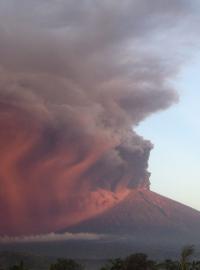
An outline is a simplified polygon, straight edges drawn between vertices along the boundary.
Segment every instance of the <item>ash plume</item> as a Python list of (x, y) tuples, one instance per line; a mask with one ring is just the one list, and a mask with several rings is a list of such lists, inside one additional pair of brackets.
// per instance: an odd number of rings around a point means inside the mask
[[(2, 0), (0, 4), (0, 155), (0, 221), (0, 234), (17, 235), (47, 233), (77, 222), (103, 210), (122, 198), (133, 188), (149, 188), (148, 158), (153, 144), (136, 134), (133, 128), (154, 112), (165, 109), (177, 101), (177, 94), (170, 83), (178, 71), (183, 60), (179, 50), (185, 48), (187, 26), (195, 24), (190, 15), (196, 10), (188, 1), (178, 0), (172, 1), (126, 0), (122, 3), (118, 1), (100, 1), (94, 0), (74, 1), (47, 1), (43, 0), (31, 1)], [(176, 40), (176, 49), (172, 44)]]

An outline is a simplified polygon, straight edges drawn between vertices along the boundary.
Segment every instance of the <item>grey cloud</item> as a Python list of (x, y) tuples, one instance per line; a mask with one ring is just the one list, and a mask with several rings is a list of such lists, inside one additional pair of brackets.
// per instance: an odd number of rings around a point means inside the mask
[(68, 233), (68, 232), (61, 234), (52, 232), (52, 233), (38, 235), (34, 235), (15, 237), (4, 236), (0, 237), (0, 244), (4, 244), (23, 243), (31, 243), (50, 242), (58, 241), (75, 240), (98, 240), (107, 237), (102, 234), (86, 233)]
[[(167, 1), (127, 0), (122, 2), (89, 0), (79, 1), (49, 1), (1, 0), (0, 7), (0, 140), (3, 149), (0, 158), (1, 163), (6, 165), (0, 169), (0, 179), (5, 188), (5, 193), (0, 195), (0, 202), (3, 206), (1, 218), (6, 215), (10, 226), (2, 225), (1, 231), (16, 234), (23, 230), (27, 232), (48, 232), (72, 222), (76, 222), (104, 208), (104, 195), (100, 196), (100, 203), (96, 203), (93, 193), (101, 189), (107, 194), (113, 194), (121, 190), (141, 187), (149, 188), (148, 160), (152, 144), (135, 133), (132, 129), (148, 116), (157, 111), (165, 109), (178, 100), (177, 94), (170, 83), (179, 71), (186, 46), (188, 29), (195, 24), (196, 16), (194, 3), (182, 0)], [(89, 209), (90, 205), (101, 205), (96, 208)], [(109, 205), (114, 200), (112, 196), (111, 202), (105, 198)], [(84, 206), (79, 205), (80, 197)], [(21, 215), (16, 219), (16, 212)]]

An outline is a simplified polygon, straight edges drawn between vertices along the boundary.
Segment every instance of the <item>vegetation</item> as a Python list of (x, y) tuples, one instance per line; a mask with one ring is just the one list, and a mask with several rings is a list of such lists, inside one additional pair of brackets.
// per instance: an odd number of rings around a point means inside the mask
[(24, 262), (22, 260), (20, 263), (13, 266), (8, 269), (10, 270), (29, 270), (24, 266)]
[(110, 260), (107, 265), (101, 268), (101, 270), (200, 270), (200, 261), (190, 261), (191, 256), (194, 255), (194, 247), (192, 246), (185, 246), (182, 250), (180, 256), (180, 260), (178, 261), (173, 261), (169, 259), (165, 260), (162, 262), (158, 262), (148, 259), (148, 255), (141, 253), (133, 254), (124, 259), (120, 259)]
[[(200, 261), (194, 259), (193, 255), (194, 255), (194, 246), (185, 246), (181, 251), (179, 259), (175, 261), (169, 259), (159, 262), (149, 259), (146, 254), (140, 253), (133, 254), (125, 258), (118, 258), (110, 260), (99, 270), (200, 270)], [(45, 270), (80, 270), (87, 269), (77, 262), (71, 259), (59, 259), (55, 262), (50, 264)], [(22, 261), (10, 267), (1, 267), (0, 265), (0, 270), (32, 270), (32, 269), (36, 270), (45, 269), (43, 268), (30, 268)]]
[(83, 268), (82, 266), (73, 260), (71, 259), (58, 259), (56, 263), (55, 264), (51, 264), (50, 269), (51, 270), (82, 270)]
[(180, 263), (180, 269), (183, 270), (188, 270), (186, 269), (191, 268), (189, 260), (190, 258), (194, 253), (194, 246), (185, 246), (182, 250), (181, 254)]

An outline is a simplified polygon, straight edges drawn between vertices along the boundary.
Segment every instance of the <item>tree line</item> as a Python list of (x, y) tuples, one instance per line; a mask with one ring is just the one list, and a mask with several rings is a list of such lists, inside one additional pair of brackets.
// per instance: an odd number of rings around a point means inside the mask
[[(200, 270), (200, 261), (198, 260), (191, 259), (194, 254), (194, 246), (185, 246), (181, 251), (179, 260), (175, 260), (167, 259), (163, 261), (156, 261), (148, 258), (147, 254), (142, 253), (138, 253), (132, 254), (125, 258), (118, 258), (109, 260), (104, 266), (98, 270)], [(87, 270), (80, 264), (74, 260), (70, 259), (59, 259), (54, 263), (49, 266), (49, 270)], [(30, 270), (25, 265), (22, 260), (20, 263), (12, 266), (7, 269), (0, 268), (0, 270)]]

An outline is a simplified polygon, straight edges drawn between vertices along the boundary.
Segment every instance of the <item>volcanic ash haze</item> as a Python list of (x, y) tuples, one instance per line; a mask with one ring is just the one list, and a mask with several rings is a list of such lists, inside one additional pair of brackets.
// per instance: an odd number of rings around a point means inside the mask
[(76, 223), (103, 211), (120, 201), (132, 190), (138, 188), (149, 189), (148, 159), (152, 144), (136, 134), (133, 130), (143, 119), (155, 112), (166, 108), (178, 99), (176, 94), (169, 82), (177, 73), (183, 60), (182, 55), (188, 40), (187, 29), (196, 29), (192, 15), (195, 7), (187, 1), (181, 0), (167, 1), (163, 0), (105, 1), (90, 0), (76, 1), (33, 1), (1, 0), (0, 5), (0, 148), (0, 186), (0, 234), (17, 235), (50, 232)]

